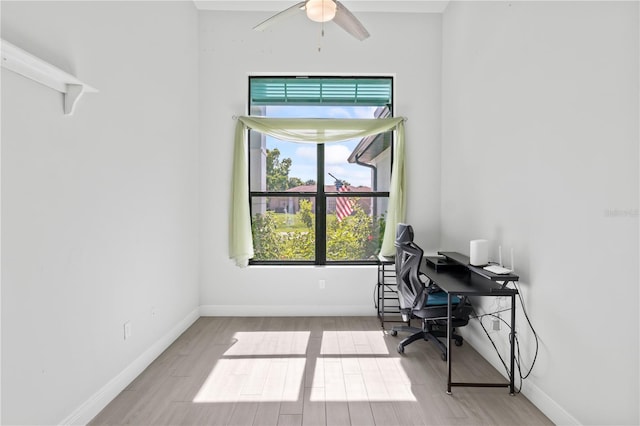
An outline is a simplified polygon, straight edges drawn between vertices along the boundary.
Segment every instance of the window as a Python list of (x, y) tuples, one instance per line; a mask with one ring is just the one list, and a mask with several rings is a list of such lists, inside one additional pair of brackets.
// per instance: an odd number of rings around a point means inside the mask
[[(393, 138), (390, 132), (360, 139), (322, 144), (297, 143), (279, 140), (255, 131), (249, 131), (249, 182), (252, 229), (255, 255), (250, 263), (306, 264), (373, 263), (381, 245), (389, 196)], [(392, 77), (249, 77), (250, 115), (275, 118), (384, 118), (392, 115)]]

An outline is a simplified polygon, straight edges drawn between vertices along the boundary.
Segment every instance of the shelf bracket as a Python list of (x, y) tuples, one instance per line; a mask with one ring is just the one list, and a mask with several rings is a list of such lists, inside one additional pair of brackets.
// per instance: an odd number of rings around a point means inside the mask
[(84, 92), (83, 86), (78, 84), (66, 84), (66, 91), (64, 94), (64, 115), (72, 115), (76, 104)]
[(98, 92), (98, 90), (88, 85), (72, 75), (27, 52), (4, 40), (1, 41), (2, 67), (28, 78), (62, 93), (64, 97), (64, 114), (69, 116), (73, 114), (77, 102), (84, 93), (91, 92)]

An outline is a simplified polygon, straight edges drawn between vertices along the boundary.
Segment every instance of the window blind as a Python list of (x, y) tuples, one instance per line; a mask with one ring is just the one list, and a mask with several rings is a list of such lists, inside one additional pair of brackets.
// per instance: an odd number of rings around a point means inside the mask
[(392, 77), (386, 77), (357, 78), (351, 77), (339, 78), (333, 77), (250, 77), (250, 105), (317, 105), (321, 104), (340, 105), (382, 106), (392, 104)]

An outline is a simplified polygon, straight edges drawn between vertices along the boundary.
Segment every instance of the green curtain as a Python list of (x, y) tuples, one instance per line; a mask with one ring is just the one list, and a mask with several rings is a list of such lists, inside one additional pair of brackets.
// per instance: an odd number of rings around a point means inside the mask
[(254, 256), (249, 203), (248, 162), (246, 134), (248, 128), (281, 140), (313, 144), (334, 142), (365, 137), (396, 129), (396, 135), (389, 203), (386, 219), (386, 227), (380, 254), (387, 256), (395, 254), (394, 242), (396, 224), (404, 221), (405, 207), (404, 187), (405, 183), (404, 152), (404, 118), (360, 119), (328, 119), (274, 118), (241, 116), (237, 118), (235, 134), (230, 219), (229, 256), (241, 267), (247, 266), (249, 260)]

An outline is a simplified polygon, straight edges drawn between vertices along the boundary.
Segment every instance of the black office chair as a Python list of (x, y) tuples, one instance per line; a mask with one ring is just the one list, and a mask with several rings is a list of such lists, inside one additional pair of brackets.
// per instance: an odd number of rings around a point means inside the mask
[[(413, 333), (401, 341), (397, 347), (398, 352), (402, 354), (406, 346), (417, 340), (423, 339), (433, 342), (441, 352), (441, 358), (446, 361), (447, 357), (447, 347), (439, 338), (447, 338), (447, 295), (430, 281), (425, 275), (419, 272), (423, 257), (423, 250), (413, 242), (413, 231), (410, 225), (400, 224), (397, 229), (396, 236), (396, 254), (395, 263), (400, 310), (403, 320), (409, 324), (411, 318), (419, 318), (422, 324), (421, 328), (406, 326), (394, 326), (389, 333), (394, 336), (399, 332), (408, 332)], [(452, 324), (454, 328), (468, 325), (471, 307), (465, 298), (452, 297)], [(461, 346), (463, 342), (463, 337), (452, 332), (452, 338), (457, 346)]]

